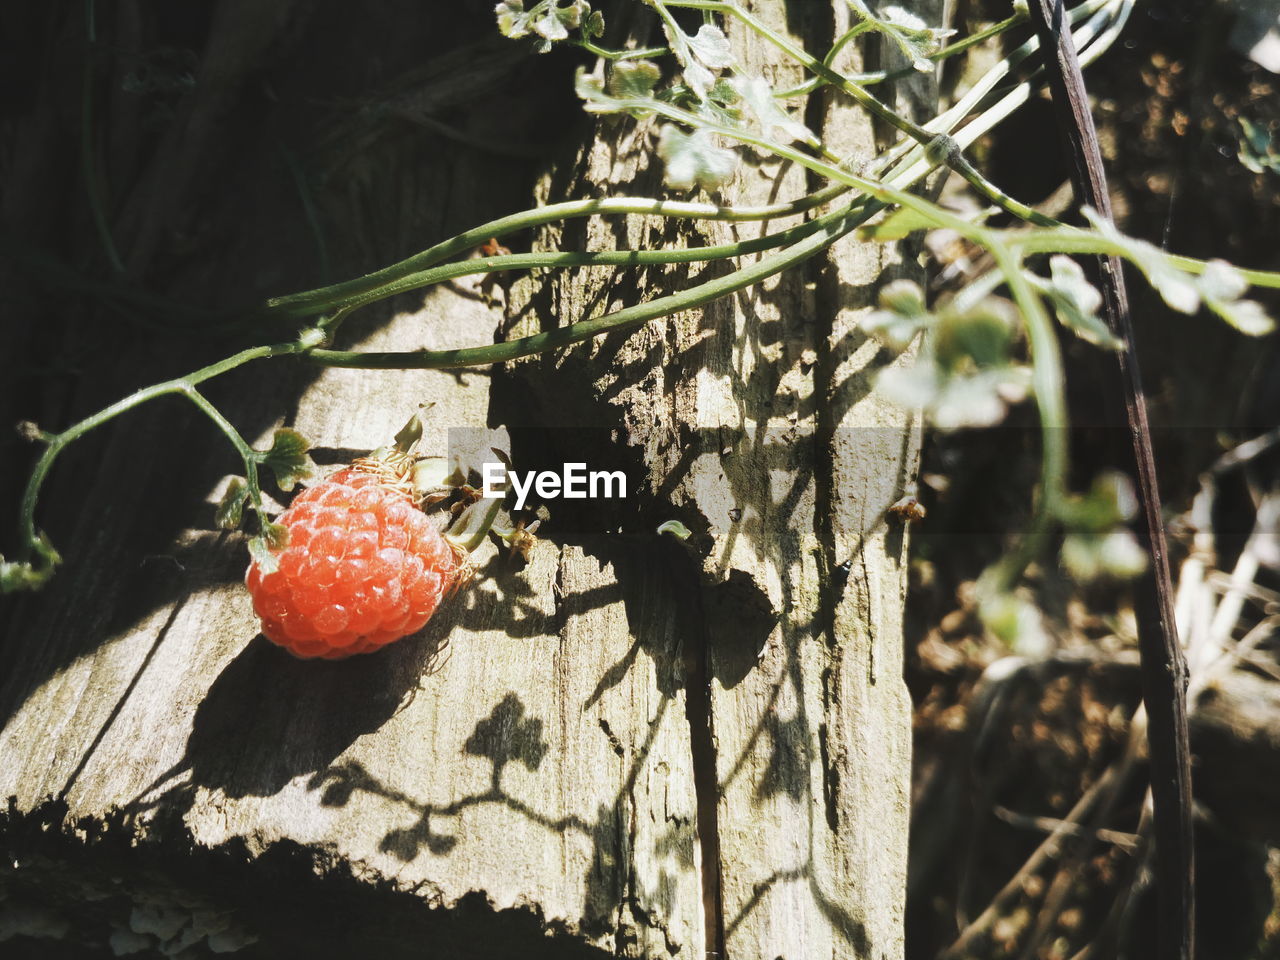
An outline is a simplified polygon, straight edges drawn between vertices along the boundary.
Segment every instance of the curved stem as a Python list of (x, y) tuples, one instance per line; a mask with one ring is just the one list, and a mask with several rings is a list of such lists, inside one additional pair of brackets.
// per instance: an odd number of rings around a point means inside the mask
[[(27, 483), (20, 506), (19, 533), (21, 538), (15, 558), (18, 562), (28, 562), (34, 549), (38, 550), (41, 540), (35, 526), (35, 511), (41, 487), (52, 465), (65, 447), (90, 431), (150, 400), (166, 395), (178, 393), (204, 401), (194, 389), (195, 385), (227, 372), (252, 361), (274, 356), (302, 353), (320, 342), (313, 331), (305, 331), (297, 340), (286, 343), (250, 348), (184, 376), (159, 383), (139, 390), (59, 433), (45, 435), (46, 448), (37, 462)], [(218, 413), (215, 422), (226, 423)]]
[(333, 332), (351, 311), (361, 306), (401, 293), (465, 276), (515, 270), (593, 266), (641, 266), (699, 262), (729, 258), (781, 247), (819, 230), (845, 214), (838, 210), (797, 226), (760, 237), (734, 243), (669, 250), (616, 250), (592, 252), (541, 252), (483, 257), (457, 261), (410, 274), (379, 287), (365, 296), (350, 301), (319, 324), (328, 331)]
[(1040, 298), (1022, 272), (1020, 261), (1001, 240), (992, 235), (987, 246), (1009, 286), (1010, 292), (1023, 317), (1032, 355), (1032, 380), (1042, 432), (1041, 486), (1030, 528), (1014, 549), (996, 567), (996, 588), (1003, 592), (1012, 588), (1030, 563), (1042, 555), (1064, 497), (1068, 462), (1068, 422), (1063, 380), (1062, 362), (1056, 332)]
[(261, 518), (263, 511), (262, 497), (258, 469), (260, 455), (245, 441), (243, 437), (230, 421), (189, 382), (184, 382), (179, 387), (179, 391), (189, 399), (216, 424), (239, 454), (244, 464), (246, 475), (246, 483), (249, 500), (255, 510)]
[(86, 34), (89, 49), (86, 55), (82, 85), (81, 126), (81, 147), (80, 154), (82, 173), (93, 222), (109, 264), (114, 272), (123, 273), (125, 269), (114, 243), (107, 220), (94, 161), (93, 138), (93, 59), (96, 35), (95, 0), (85, 0)]
[(654, 47), (635, 50), (609, 50), (601, 47), (588, 40), (570, 38), (569, 42), (597, 56), (616, 62), (621, 62), (630, 60), (661, 56), (670, 53), (669, 49), (665, 47)]
[(554, 330), (504, 342), (457, 350), (390, 352), (366, 352), (317, 349), (309, 352), (310, 359), (322, 365), (361, 368), (447, 369), (504, 362), (571, 345), (610, 332), (625, 331), (662, 316), (699, 306), (752, 285), (807, 259), (849, 233), (881, 208), (877, 205), (850, 204), (841, 217), (796, 243), (735, 272), (683, 291)]
[(847, 186), (833, 185), (794, 201), (751, 207), (724, 207), (713, 204), (623, 197), (572, 201), (548, 205), (490, 221), (431, 247), (404, 260), (363, 277), (326, 287), (272, 299), (267, 304), (268, 309), (296, 316), (316, 315), (343, 305), (384, 285), (463, 253), (469, 252), (488, 240), (562, 220), (597, 215), (631, 214), (727, 221), (757, 221), (789, 216), (816, 208), (847, 192)]

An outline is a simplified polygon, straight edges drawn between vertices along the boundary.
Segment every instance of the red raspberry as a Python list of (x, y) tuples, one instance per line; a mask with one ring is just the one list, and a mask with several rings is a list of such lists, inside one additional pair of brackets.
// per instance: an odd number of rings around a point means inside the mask
[(246, 583), (266, 637), (299, 657), (336, 659), (371, 651), (422, 629), (458, 578), (462, 565), (450, 544), (408, 496), (374, 472), (349, 467), (300, 493), (277, 521), (288, 529), (288, 545), (276, 554), (278, 571), (264, 575), (255, 561), (246, 572)]

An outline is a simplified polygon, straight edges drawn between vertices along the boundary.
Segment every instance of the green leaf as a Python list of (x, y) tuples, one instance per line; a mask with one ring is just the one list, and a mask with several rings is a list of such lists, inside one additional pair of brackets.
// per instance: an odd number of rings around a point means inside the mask
[(1275, 328), (1275, 322), (1266, 312), (1262, 305), (1253, 300), (1240, 300), (1232, 302), (1222, 302), (1207, 299), (1207, 304), (1212, 311), (1240, 332), (1250, 336), (1261, 336), (1271, 333)]
[(1021, 401), (1029, 392), (1031, 381), (1030, 370), (1020, 365), (965, 374), (953, 374), (945, 379), (933, 402), (926, 411), (932, 423), (939, 429), (947, 431), (971, 427), (991, 426), (1003, 420), (1009, 405)]
[(1124, 347), (1123, 341), (1113, 335), (1097, 313), (1102, 304), (1102, 296), (1087, 280), (1080, 266), (1068, 257), (1059, 255), (1050, 260), (1050, 282), (1039, 285), (1053, 305), (1060, 322), (1083, 340), (1107, 349), (1118, 350)]
[(575, 91), (584, 101), (583, 107), (587, 112), (601, 114), (624, 113), (639, 118), (649, 115), (652, 111), (643, 105), (646, 98), (640, 100), (617, 97), (608, 92), (604, 80), (586, 72), (585, 68), (579, 67), (575, 79)]
[(765, 137), (771, 138), (776, 127), (785, 133), (785, 142), (798, 141), (815, 146), (819, 141), (806, 125), (790, 116), (779, 103), (771, 86), (763, 78), (736, 75), (729, 83), (755, 116)]
[(692, 534), (685, 525), (679, 521), (675, 520), (670, 520), (665, 522), (658, 527), (656, 532), (660, 535), (665, 533), (673, 536), (680, 540), (687, 540)]
[(567, 39), (569, 35), (569, 28), (553, 5), (544, 14), (532, 23), (532, 30), (544, 40), (539, 46), (539, 52), (547, 52), (554, 42)]
[(878, 242), (887, 242), (902, 239), (914, 232), (932, 227), (933, 223), (919, 212), (909, 208), (897, 208), (877, 224), (861, 227), (856, 232), (859, 239)]
[(240, 477), (232, 477), (215, 513), (215, 525), (221, 529), (232, 530), (237, 529), (242, 522), (244, 507), (248, 492), (246, 481)]
[(271, 448), (262, 455), (261, 462), (271, 470), (275, 476), (277, 485), (284, 492), (292, 491), (298, 482), (314, 475), (316, 466), (307, 453), (310, 443), (298, 432), (289, 428), (280, 428), (275, 431)]
[(876, 381), (877, 389), (889, 400), (907, 408), (922, 410), (933, 425), (944, 431), (993, 425), (1004, 418), (1009, 404), (1019, 402), (1027, 395), (1031, 385), (1030, 369), (1012, 365), (973, 372), (949, 371), (938, 364), (930, 347), (922, 349), (915, 363), (904, 367), (892, 366), (881, 370)]
[(1052, 644), (1043, 623), (1043, 618), (1038, 608), (1028, 600), (1010, 593), (999, 593), (983, 596), (983, 586), (981, 578), (978, 585), (980, 597), (978, 609), (979, 616), (987, 630), (1014, 652), (1028, 657), (1037, 658), (1047, 655), (1051, 649)]
[(663, 27), (672, 51), (683, 68), (685, 81), (699, 99), (705, 99), (715, 82), (719, 70), (732, 66), (734, 62), (732, 51), (722, 31), (710, 24), (703, 24), (696, 35), (690, 36), (673, 23), (664, 22)]
[(495, 8), (499, 31), (508, 38), (519, 39), (532, 35), (539, 38), (536, 48), (539, 52), (548, 52), (554, 43), (568, 39), (571, 30), (582, 27), (584, 36), (588, 28), (594, 30), (598, 27), (603, 33), (603, 21), (598, 14), (592, 14), (589, 3), (584, 0), (573, 0), (562, 8), (557, 0), (543, 0), (526, 11), (523, 0), (502, 0)]
[(1239, 299), (1248, 288), (1248, 281), (1233, 265), (1221, 260), (1210, 260), (1199, 280), (1200, 291), (1205, 304), (1209, 309), (1241, 332), (1251, 336), (1265, 335), (1275, 330), (1275, 324), (1261, 305), (1254, 301)]
[(647, 60), (634, 60), (617, 63), (610, 72), (606, 89), (609, 95), (622, 99), (643, 99), (653, 96), (654, 88), (661, 77), (661, 71), (657, 65)]
[(918, 333), (933, 323), (934, 317), (928, 313), (923, 290), (914, 282), (904, 279), (893, 281), (881, 289), (879, 296), (879, 309), (865, 317), (859, 325), (864, 332), (890, 348), (899, 351), (906, 349)]
[(1087, 221), (1106, 238), (1124, 249), (1131, 260), (1143, 273), (1151, 285), (1171, 309), (1188, 314), (1195, 313), (1200, 304), (1200, 294), (1192, 278), (1172, 265), (1163, 251), (1148, 243), (1122, 234), (1111, 222), (1089, 207), (1082, 207), (1081, 212)]
[(1117, 529), (1106, 533), (1072, 533), (1064, 537), (1061, 553), (1062, 562), (1072, 577), (1082, 583), (1104, 578), (1131, 579), (1146, 570), (1147, 557), (1131, 531)]
[(704, 23), (695, 35), (687, 38), (688, 45), (695, 57), (709, 69), (724, 69), (734, 66), (735, 59), (728, 40), (722, 31), (716, 25)]
[(1116, 471), (1104, 471), (1095, 478), (1086, 496), (1070, 498), (1058, 507), (1057, 516), (1070, 531), (1086, 533), (1104, 533), (1131, 519), (1137, 512), (1138, 504), (1132, 483), (1128, 477)]
[(678, 127), (668, 124), (661, 128), (657, 152), (665, 163), (665, 181), (673, 189), (688, 190), (698, 186), (709, 191), (716, 188), (733, 174), (737, 164), (737, 156), (733, 151), (716, 146), (712, 136), (702, 129), (687, 134)]
[[(512, 39), (519, 39), (527, 36), (530, 31), (531, 14), (526, 12), (524, 8), (523, 0), (502, 0), (495, 8), (499, 30), (502, 35)], [(540, 3), (534, 11), (545, 5)]]
[(898, 6), (885, 6), (880, 16), (873, 14), (862, 0), (846, 0), (851, 9), (873, 29), (889, 38), (899, 49), (914, 69), (923, 72), (933, 71), (933, 64), (927, 57), (939, 49), (943, 40), (952, 35), (955, 31), (928, 27), (924, 21), (914, 14)]
[(584, 21), (581, 30), (582, 35), (584, 39), (590, 41), (602, 36), (605, 31), (605, 22), (602, 14), (598, 11), (592, 11)]
[(1108, 221), (1090, 208), (1084, 207), (1081, 214), (1106, 238), (1121, 247), (1171, 308), (1186, 313), (1194, 313), (1202, 304), (1241, 332), (1253, 336), (1265, 335), (1275, 329), (1275, 324), (1261, 305), (1253, 301), (1239, 299), (1248, 286), (1243, 274), (1224, 261), (1211, 261), (1199, 277), (1180, 270), (1163, 251), (1148, 243), (1123, 235)]
[(1004, 366), (1008, 361), (1014, 330), (1013, 323), (1004, 301), (988, 298), (965, 312), (944, 311), (935, 329), (935, 349), (939, 362), (950, 371), (969, 367), (988, 368)]

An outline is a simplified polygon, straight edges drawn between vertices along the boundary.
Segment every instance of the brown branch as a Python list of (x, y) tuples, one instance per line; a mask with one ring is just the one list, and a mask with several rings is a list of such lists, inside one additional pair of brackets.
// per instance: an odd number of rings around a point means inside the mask
[[(1118, 387), (1111, 396), (1123, 396), (1123, 413), (1118, 400), (1108, 404), (1108, 426), (1127, 424), (1132, 446), (1117, 457), (1136, 479), (1141, 509), (1138, 533), (1151, 559), (1147, 572), (1136, 582), (1134, 600), (1138, 626), (1144, 704), (1147, 710), (1154, 817), (1158, 909), (1154, 939), (1160, 960), (1190, 960), (1194, 953), (1194, 906), (1190, 762), (1186, 708), (1187, 668), (1177, 637), (1167, 552), (1155, 466), (1126, 290), (1119, 257), (1100, 258), (1099, 271), (1106, 318), (1113, 332), (1125, 342), (1118, 364), (1104, 373)], [(1063, 0), (1030, 0), (1030, 14), (1043, 50), (1048, 80), (1078, 203), (1090, 205), (1108, 219), (1112, 215), (1101, 155), (1080, 68), (1070, 32), (1063, 29)]]

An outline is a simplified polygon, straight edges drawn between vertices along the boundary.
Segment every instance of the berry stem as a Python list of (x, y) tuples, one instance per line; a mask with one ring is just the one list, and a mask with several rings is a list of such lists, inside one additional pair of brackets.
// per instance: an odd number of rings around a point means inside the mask
[(332, 314), (321, 320), (319, 325), (331, 333), (352, 310), (371, 302), (459, 277), (505, 271), (588, 266), (639, 266), (699, 262), (731, 258), (778, 248), (816, 232), (844, 215), (844, 209), (840, 209), (796, 226), (752, 239), (734, 243), (670, 250), (641, 250), (627, 249), (591, 252), (535, 252), (484, 257), (452, 262), (429, 269), (410, 273), (344, 303)]
[[(456, 536), (445, 535), (447, 539), (469, 554), (474, 552), (483, 544), (499, 514), (505, 497), (498, 497), (486, 498), (484, 511), (480, 516), (474, 530), (465, 529), (460, 532), (467, 538), (461, 541)], [(470, 528), (470, 516), (474, 515), (469, 511), (464, 520)], [(478, 502), (472, 509), (479, 506)]]
[[(45, 435), (46, 446), (32, 471), (20, 505), (19, 528), (20, 542), (14, 559), (19, 563), (30, 563), (33, 551), (43, 559), (47, 556), (42, 539), (35, 526), (35, 512), (40, 491), (50, 469), (64, 448), (90, 431), (150, 400), (170, 394), (181, 394), (188, 397), (226, 433), (243, 457), (248, 447), (231, 424), (195, 389), (196, 385), (253, 361), (276, 356), (303, 353), (323, 340), (323, 335), (313, 329), (303, 331), (295, 341), (250, 348), (181, 377), (143, 388), (58, 433)], [(256, 463), (252, 461), (253, 451), (249, 450), (246, 466), (252, 490), (257, 490)], [(50, 564), (39, 572), (47, 574), (53, 570)], [(261, 505), (260, 493), (255, 508)]]
[(849, 191), (843, 184), (834, 184), (794, 201), (760, 206), (732, 207), (707, 203), (623, 197), (582, 200), (552, 204), (490, 221), (442, 242), (397, 263), (362, 277), (318, 289), (272, 299), (267, 304), (268, 309), (295, 316), (316, 315), (347, 304), (381, 288), (457, 255), (469, 252), (487, 241), (563, 220), (599, 215), (649, 215), (689, 219), (732, 221), (758, 221), (799, 214), (823, 205)]
[(570, 345), (607, 333), (630, 329), (657, 318), (699, 306), (759, 282), (809, 258), (847, 235), (881, 208), (860, 198), (841, 208), (837, 215), (823, 218), (826, 225), (786, 248), (732, 273), (679, 292), (594, 318), (518, 339), (469, 348), (438, 351), (377, 352), (318, 349), (308, 352), (309, 359), (322, 365), (359, 368), (446, 369), (509, 361)]

